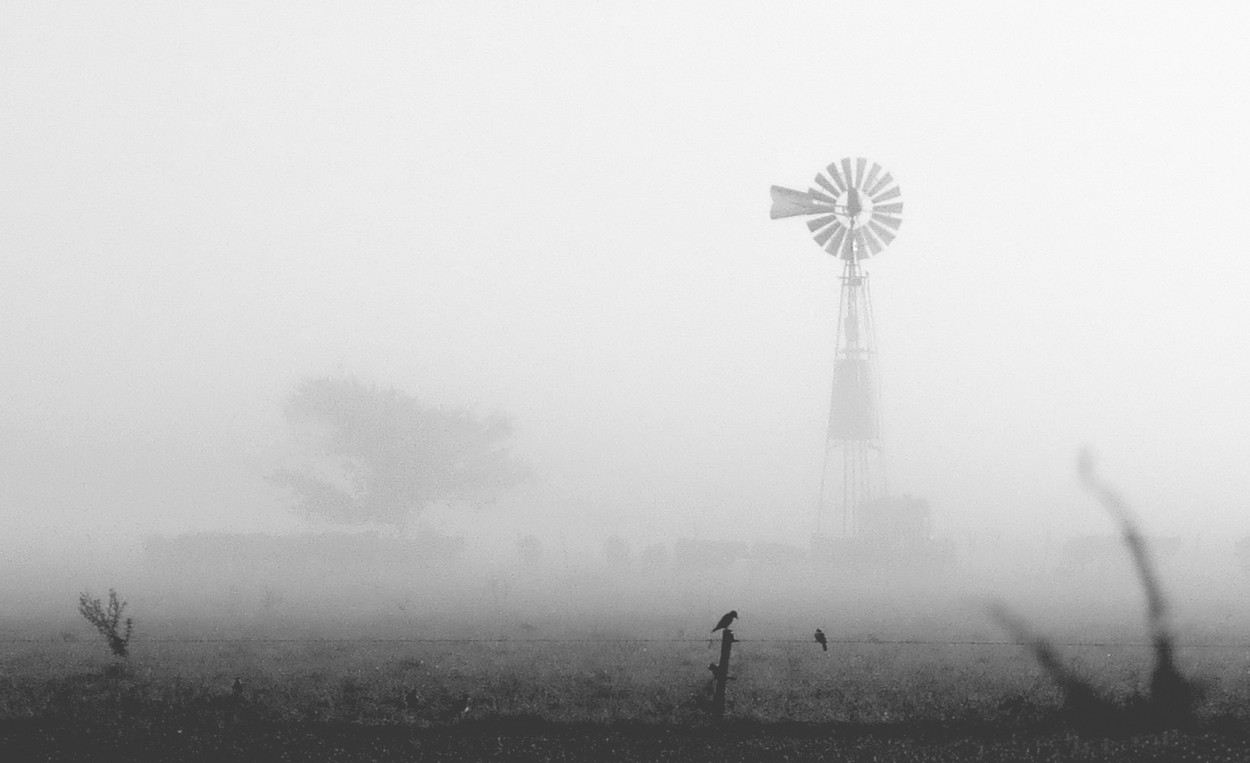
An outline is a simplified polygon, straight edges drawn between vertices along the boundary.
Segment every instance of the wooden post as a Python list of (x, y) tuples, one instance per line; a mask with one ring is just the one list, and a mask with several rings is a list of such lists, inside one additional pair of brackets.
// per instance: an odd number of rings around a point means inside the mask
[(708, 665), (716, 680), (713, 701), (713, 713), (716, 720), (721, 720), (724, 714), (725, 694), (732, 645), (735, 640), (732, 630), (725, 628), (723, 632), (719, 665)]

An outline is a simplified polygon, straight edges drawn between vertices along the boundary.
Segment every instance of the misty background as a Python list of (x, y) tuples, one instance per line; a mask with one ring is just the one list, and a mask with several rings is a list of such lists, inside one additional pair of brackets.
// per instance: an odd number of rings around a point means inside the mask
[(890, 489), (930, 501), (936, 536), (958, 539), (965, 550), (1113, 532), (1110, 522), (1076, 483), (1075, 453), (1088, 444), (1152, 533), (1182, 537), (1231, 559), (1233, 542), (1249, 533), (1247, 290), (1250, 59), (1244, 49), (1250, 13), (1243, 4), (1048, 3), (1027, 7), (989, 3), (588, 4), (567, 2), (109, 4), (9, 2), (0, 33), (0, 560), (31, 578), (60, 565), (102, 591), (110, 566), (135, 557), (146, 540), (195, 532), (298, 533), (339, 528), (305, 519), (267, 478), (295, 448), (282, 408), (301, 379), (343, 375), (512, 423), (511, 451), (535, 476), (483, 508), (437, 506), (415, 514), (405, 533), (462, 537), (469, 558), (494, 559), (531, 534), (552, 550), (598, 557), (613, 535), (635, 552), (679, 539), (806, 544), (813, 527), (824, 448), (840, 268), (795, 220), (768, 220), (769, 185), (803, 188), (830, 161), (868, 156), (897, 177), (907, 206), (899, 239), (871, 260)]

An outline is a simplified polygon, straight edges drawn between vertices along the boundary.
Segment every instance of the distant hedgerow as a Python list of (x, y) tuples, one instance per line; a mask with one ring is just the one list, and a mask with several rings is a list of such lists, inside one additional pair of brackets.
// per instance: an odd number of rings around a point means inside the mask
[(119, 602), (115, 589), (110, 589), (107, 607), (103, 605), (100, 599), (93, 599), (85, 592), (80, 595), (79, 611), (100, 633), (107, 641), (110, 648), (114, 655), (120, 658), (128, 657), (128, 646), (133, 626), (133, 619), (129, 617), (125, 618), (123, 634), (121, 619), (122, 612), (126, 606), (126, 602)]

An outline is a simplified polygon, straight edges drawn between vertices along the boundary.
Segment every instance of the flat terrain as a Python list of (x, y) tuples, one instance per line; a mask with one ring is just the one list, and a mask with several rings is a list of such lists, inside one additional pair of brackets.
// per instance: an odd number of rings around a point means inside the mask
[[(1076, 733), (1061, 714), (1058, 692), (1019, 645), (952, 636), (948, 627), (931, 640), (921, 633), (893, 641), (835, 636), (827, 653), (806, 639), (743, 640), (734, 647), (726, 722), (718, 726), (709, 719), (710, 673), (720, 645), (703, 638), (634, 638), (616, 633), (573, 631), (510, 639), (447, 637), (402, 640), (291, 629), (257, 635), (194, 639), (167, 628), (165, 635), (136, 638), (125, 666), (112, 658), (100, 638), (50, 634), (35, 623), (9, 629), (0, 650), (0, 746), (35, 759), (163, 759), (534, 760), (741, 760), (762, 759), (939, 760), (1250, 760), (1250, 650), (1233, 642), (1181, 648), (1180, 665), (1205, 685), (1196, 729), (1106, 736)], [(1060, 647), (1068, 660), (1110, 694), (1123, 697), (1143, 686), (1151, 664), (1148, 646), (1088, 644)]]
[(474, 760), (527, 761), (770, 761), (793, 760), (909, 761), (1163, 761), (1245, 761), (1250, 754), (1250, 738), (1241, 729), (1219, 728), (1118, 737), (1084, 737), (1061, 729), (1041, 727), (1007, 731), (973, 727), (827, 726), (823, 727), (734, 725), (721, 729), (618, 726), (550, 726), (538, 724), (471, 722), (455, 728), (440, 729), (332, 724), (277, 724), (215, 729), (206, 726), (158, 727), (123, 732), (96, 726), (20, 723), (0, 724), (0, 749), (21, 754), (20, 760), (222, 760), (451, 761)]
[[(988, 602), (1001, 601), (1053, 641), (1062, 661), (1120, 704), (1146, 689), (1153, 661), (1139, 583), (1121, 561), (1088, 570), (1008, 575), (863, 573), (808, 567), (634, 570), (632, 577), (597, 570), (473, 577), (472, 570), (449, 568), (427, 576), (307, 574), (207, 582), (173, 573), (119, 580), (137, 622), (130, 657), (119, 662), (75, 610), (77, 581), (11, 580), (7, 586), (50, 609), (0, 623), (0, 751), (35, 760), (716, 760), (1250, 760), (1250, 616), (1236, 605), (1250, 594), (1250, 581), (1234, 575), (1176, 569), (1170, 577), (1180, 669), (1202, 689), (1195, 724), (1183, 730), (1150, 728), (1090, 731), (1074, 724), (1052, 679), (987, 615)], [(739, 611), (725, 720), (711, 718), (711, 673), (720, 645), (707, 631), (730, 605)], [(827, 653), (812, 638), (817, 625), (830, 637)]]

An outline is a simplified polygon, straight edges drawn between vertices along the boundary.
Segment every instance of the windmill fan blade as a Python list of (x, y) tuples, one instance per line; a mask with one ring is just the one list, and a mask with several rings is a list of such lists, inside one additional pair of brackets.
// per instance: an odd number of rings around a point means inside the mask
[(872, 220), (884, 224), (894, 230), (898, 230), (902, 219), (879, 213), (874, 213), (872, 216)]
[(886, 201), (893, 198), (898, 197), (901, 193), (900, 189), (896, 186), (888, 190), (873, 198), (874, 202)]
[(866, 191), (870, 197), (875, 195), (884, 188), (890, 185), (893, 181), (892, 175), (887, 172), (884, 176), (877, 181), (878, 182)]
[(903, 207), (903, 203), (901, 202), (891, 204), (874, 204), (872, 211), (876, 213), (893, 214), (901, 214)]
[(861, 157), (856, 159), (855, 187), (862, 190), (864, 186), (863, 185), (864, 175), (867, 163), (867, 159)]
[(809, 187), (807, 192), (809, 196), (818, 201), (826, 203), (831, 205), (836, 204), (836, 198), (830, 196), (819, 190)]
[(843, 179), (836, 163), (827, 166), (826, 170), (835, 185), (839, 189), (839, 193), (845, 191), (846, 185)]
[(815, 231), (837, 221), (836, 215), (831, 214), (808, 220), (806, 223), (810, 231)]
[(890, 244), (895, 237), (894, 233), (879, 224), (875, 221), (870, 221), (869, 226), (877, 235), (882, 241), (886, 245)]
[(853, 177), (851, 162), (851, 158), (842, 158), (841, 163), (842, 171), (848, 187), (854, 185), (852, 181)]
[(840, 192), (823, 174), (817, 174), (814, 181), (836, 198)]
[(821, 231), (815, 234), (814, 238), (818, 245), (824, 246), (833, 235), (839, 231), (844, 229), (834, 216), (833, 219), (833, 224)]
[(835, 233), (832, 239), (825, 246), (825, 251), (836, 256), (840, 250), (842, 242), (846, 237), (846, 228), (838, 224), (835, 228)]
[(860, 230), (863, 240), (866, 244), (871, 254), (875, 255), (880, 253), (884, 248), (881, 243), (877, 241), (875, 237), (869, 229), (865, 228)]
[[(875, 184), (876, 177), (882, 169), (880, 165), (874, 162), (871, 167), (867, 176), (864, 182), (864, 187), (865, 192)], [(871, 197), (871, 192), (867, 194)]]
[(819, 208), (807, 193), (778, 186), (771, 186), (772, 206), (770, 212), (770, 218), (775, 219), (824, 211), (829, 211)]
[(856, 235), (851, 231), (844, 239), (845, 243), (842, 256), (846, 259), (854, 259), (856, 255), (855, 246), (854, 247)]

